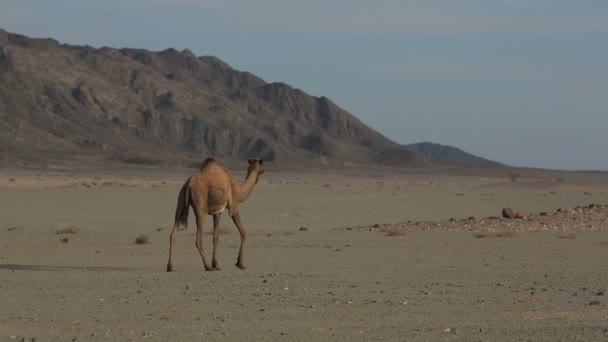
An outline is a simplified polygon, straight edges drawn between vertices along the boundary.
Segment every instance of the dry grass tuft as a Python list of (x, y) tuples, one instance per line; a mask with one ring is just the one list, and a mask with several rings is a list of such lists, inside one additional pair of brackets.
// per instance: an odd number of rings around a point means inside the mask
[(156, 229), (157, 232), (163, 231), (165, 229), (163, 227), (157, 226)]
[(576, 239), (576, 238), (575, 234), (568, 234), (566, 235), (558, 235), (557, 238), (560, 239), (572, 239), (570, 240)]
[(135, 244), (139, 244), (141, 245), (145, 244), (149, 244), (150, 242), (149, 238), (145, 235), (141, 234), (142, 235), (137, 236), (135, 240)]
[(7, 228), (7, 231), (11, 232), (12, 231), (21, 231), (25, 229), (25, 227), (20, 225), (19, 226), (15, 226)]
[(80, 228), (76, 226), (67, 226), (65, 227), (61, 227), (56, 229), (56, 234), (61, 234), (59, 235), (66, 234), (79, 234), (80, 232)]

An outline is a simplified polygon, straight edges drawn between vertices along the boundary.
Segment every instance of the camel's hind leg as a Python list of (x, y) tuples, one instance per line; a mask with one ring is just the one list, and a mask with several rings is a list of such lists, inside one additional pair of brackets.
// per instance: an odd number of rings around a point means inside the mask
[(239, 268), (244, 270), (245, 268), (244, 264), (243, 263), (243, 251), (245, 240), (246, 242), (247, 235), (241, 222), (240, 216), (238, 212), (232, 215), (232, 219), (239, 231), (240, 235), (240, 245), (239, 252), (236, 265)]
[(208, 264), (208, 263), (205, 257), (204, 249), (203, 244), (203, 228), (206, 216), (203, 212), (203, 214), (196, 213), (197, 234), (196, 235), (196, 246), (202, 259), (206, 271), (210, 271), (214, 269)]
[(175, 242), (176, 238), (176, 233), (178, 229), (179, 225), (180, 224), (175, 224), (170, 235), (170, 243), (169, 254), (169, 258), (167, 266), (167, 272), (169, 272), (173, 271), (171, 260), (172, 252), (172, 248)]
[(219, 237), (219, 228), (221, 213), (217, 214), (213, 214), (213, 249), (212, 262), (212, 266), (214, 270), (221, 270), (221, 269), (218, 264), (217, 260), (217, 256)]

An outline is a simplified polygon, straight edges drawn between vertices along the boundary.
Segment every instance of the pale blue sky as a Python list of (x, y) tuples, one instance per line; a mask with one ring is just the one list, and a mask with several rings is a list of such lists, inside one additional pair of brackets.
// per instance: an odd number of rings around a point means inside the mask
[(428, 141), (457, 146), (477, 155), (518, 166), (576, 169), (608, 169), (608, 0), (387, 0), (365, 1), (360, 0), (308, 1), (266, 0), (257, 1), (235, 0), (116, 0), (96, 1), (74, 0), (2, 0), (0, 7), (0, 28), (36, 37), (51, 37), (67, 43), (160, 50), (170, 47), (181, 49), (188, 48), (198, 55), (216, 55), (237, 69), (252, 72), (269, 82), (282, 81), (316, 96), (325, 95), (377, 130), (400, 143)]

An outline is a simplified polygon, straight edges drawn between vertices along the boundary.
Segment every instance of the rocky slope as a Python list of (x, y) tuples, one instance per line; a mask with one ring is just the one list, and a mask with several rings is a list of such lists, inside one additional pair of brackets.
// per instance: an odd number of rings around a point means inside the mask
[(504, 164), (486, 159), (473, 155), (455, 147), (428, 142), (423, 142), (406, 145), (407, 148), (434, 161), (454, 164), (484, 167), (504, 167)]

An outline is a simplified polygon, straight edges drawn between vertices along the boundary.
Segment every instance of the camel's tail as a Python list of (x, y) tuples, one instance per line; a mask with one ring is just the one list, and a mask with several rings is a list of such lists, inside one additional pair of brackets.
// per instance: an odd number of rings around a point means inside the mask
[(188, 223), (189, 210), (190, 202), (190, 178), (184, 184), (181, 189), (178, 196), (178, 201), (176, 210), (175, 215), (175, 220), (174, 224), (177, 225), (179, 230), (183, 230), (187, 229)]

